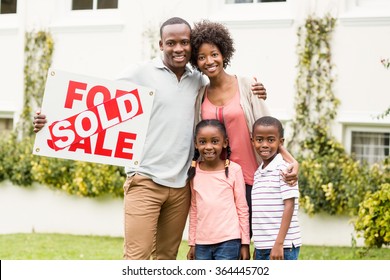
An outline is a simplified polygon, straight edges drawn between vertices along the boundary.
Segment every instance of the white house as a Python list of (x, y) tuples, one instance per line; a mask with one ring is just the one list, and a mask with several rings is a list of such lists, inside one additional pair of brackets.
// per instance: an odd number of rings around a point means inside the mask
[(267, 102), (274, 115), (284, 121), (290, 120), (294, 114), (293, 99), (295, 91), (297, 29), (309, 14), (322, 15), (329, 13), (338, 19), (332, 42), (333, 60), (336, 78), (334, 90), (341, 103), (334, 128), (334, 134), (345, 146), (348, 151), (356, 152), (359, 157), (375, 161), (390, 154), (390, 118), (379, 120), (373, 117), (385, 111), (390, 105), (390, 70), (386, 70), (380, 62), (381, 58), (390, 58), (390, 0), (290, 0), (282, 1), (238, 0), (142, 0), (137, 1), (115, 0), (1, 0), (0, 20), (0, 131), (12, 129), (21, 111), (23, 94), (24, 32), (43, 29), (51, 32), (55, 42), (55, 51), (52, 67), (72, 72), (106, 78), (114, 78), (124, 68), (131, 63), (150, 58), (158, 49), (159, 24), (170, 16), (181, 16), (191, 23), (201, 19), (210, 19), (226, 23), (235, 38), (236, 52), (228, 71), (257, 77), (267, 88), (268, 96)]
[(1, 0), (0, 15), (0, 131), (11, 130), (16, 123), (22, 109), (23, 99), (24, 35), (26, 31), (39, 30), (49, 30), (54, 38), (55, 48), (52, 67), (80, 74), (112, 79), (129, 64), (150, 58), (158, 53), (159, 25), (166, 19), (173, 16), (180, 16), (192, 23), (202, 19), (221, 21), (227, 25), (234, 37), (236, 52), (228, 72), (254, 76), (266, 86), (268, 94), (267, 103), (272, 113), (284, 122), (291, 120), (293, 116), (297, 57), (296, 53), (297, 29), (310, 14), (320, 16), (330, 13), (338, 20), (333, 36), (332, 49), (335, 75), (334, 92), (341, 102), (333, 129), (334, 135), (343, 143), (347, 150), (373, 162), (389, 155), (390, 145), (390, 117), (378, 120), (374, 116), (381, 114), (390, 106), (390, 70), (386, 70), (380, 62), (382, 58), (390, 58), (390, 0), (293, 0), (277, 1), (243, 0), (87, 0)]

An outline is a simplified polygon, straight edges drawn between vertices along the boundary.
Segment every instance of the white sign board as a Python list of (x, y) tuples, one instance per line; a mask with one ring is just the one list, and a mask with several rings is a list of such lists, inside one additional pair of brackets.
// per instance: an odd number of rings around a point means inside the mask
[(48, 73), (41, 111), (47, 117), (47, 123), (42, 130), (37, 133), (32, 154), (38, 155), (121, 166), (136, 166), (140, 163), (155, 93), (153, 89), (140, 86), (128, 82), (107, 80), (70, 73), (58, 70), (50, 69)]

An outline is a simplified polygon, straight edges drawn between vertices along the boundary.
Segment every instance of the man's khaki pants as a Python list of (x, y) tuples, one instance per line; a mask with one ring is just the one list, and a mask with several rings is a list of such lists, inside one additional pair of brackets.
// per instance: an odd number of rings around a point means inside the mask
[(173, 188), (167, 187), (157, 184), (147, 177), (136, 174), (132, 177), (128, 177), (124, 185), (124, 225), (125, 229), (124, 248), (124, 259), (137, 260), (146, 260), (150, 259), (163, 260), (172, 260), (176, 259), (178, 250), (182, 239), (182, 234), (185, 226), (190, 204), (190, 189), (188, 184), (182, 188)]

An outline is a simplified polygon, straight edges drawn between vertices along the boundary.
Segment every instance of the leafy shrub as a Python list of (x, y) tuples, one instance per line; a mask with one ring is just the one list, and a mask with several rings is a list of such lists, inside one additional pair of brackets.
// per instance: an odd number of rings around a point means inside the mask
[(32, 165), (32, 171), (34, 180), (39, 183), (56, 189), (61, 189), (69, 193), (73, 193), (69, 189), (72, 184), (74, 171), (74, 161), (66, 160), (62, 159), (45, 157), (39, 156), (35, 156)]
[(355, 230), (360, 237), (362, 233), (365, 240), (365, 244), (369, 247), (382, 247), (382, 245), (390, 245), (390, 183), (385, 183), (380, 186), (379, 190), (373, 193), (367, 193), (367, 194), (364, 200), (360, 205), (357, 218), (354, 224)]
[(385, 159), (382, 164), (375, 164), (371, 166), (356, 160), (350, 155), (347, 154), (339, 143), (331, 139), (325, 137), (323, 141), (318, 141), (315, 143), (305, 142), (307, 148), (314, 152), (309, 156), (300, 158), (300, 166), (299, 185), (301, 197), (300, 202), (301, 207), (309, 214), (324, 212), (332, 215), (339, 214), (357, 215), (359, 205), (363, 200), (367, 192), (373, 193), (378, 190), (381, 184), (390, 182), (390, 162), (389, 158)]
[(122, 188), (125, 177), (124, 168), (115, 166), (91, 163), (69, 160), (37, 156), (32, 164), (32, 168), (35, 181), (53, 188), (61, 189), (70, 194), (86, 197), (95, 197), (108, 194), (117, 197), (122, 196), (123, 192)]
[(32, 152), (32, 139), (28, 137), (18, 141), (15, 134), (11, 134), (1, 140), (0, 156), (1, 160), (0, 175), (0, 180), (4, 180), (6, 179), (10, 180), (13, 184), (21, 186), (28, 186), (32, 184), (33, 180), (31, 172)]
[(123, 185), (125, 177), (124, 168), (110, 165), (98, 164), (83, 162), (75, 162), (75, 169), (73, 182), (72, 186), (76, 189), (77, 187), (77, 194), (79, 195), (92, 197), (97, 196), (104, 194), (109, 194), (115, 197), (119, 197), (123, 196)]
[(15, 133), (0, 139), (0, 181), (8, 180), (15, 185), (22, 186), (31, 186), (34, 182), (42, 184), (55, 189), (60, 189), (70, 194), (87, 197), (94, 197), (108, 195), (119, 197), (123, 195), (123, 190), (122, 188), (125, 178), (124, 168), (115, 166), (83, 162), (32, 155), (33, 141), (33, 137), (28, 137), (18, 140)]

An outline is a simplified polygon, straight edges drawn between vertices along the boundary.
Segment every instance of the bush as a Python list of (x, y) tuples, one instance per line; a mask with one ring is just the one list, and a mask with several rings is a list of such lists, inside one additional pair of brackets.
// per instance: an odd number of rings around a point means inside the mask
[(14, 133), (3, 138), (0, 143), (1, 146), (0, 151), (0, 159), (2, 163), (0, 167), (0, 180), (10, 180), (13, 184), (21, 186), (29, 186), (32, 184), (33, 180), (31, 172), (31, 165), (33, 156), (32, 153), (32, 139), (28, 137), (23, 139), (19, 141)]
[(70, 194), (86, 197), (94, 197), (108, 195), (119, 197), (123, 195), (123, 191), (122, 187), (125, 179), (125, 175), (124, 168), (115, 166), (83, 162), (54, 158), (32, 155), (33, 143), (33, 137), (26, 137), (20, 140), (17, 139), (16, 134), (12, 134), (0, 140), (0, 159), (2, 164), (0, 166), (0, 181), (9, 180), (15, 185), (29, 187), (35, 182), (42, 184), (55, 189), (60, 189)]
[(35, 181), (44, 185), (57, 189), (61, 189), (70, 194), (86, 197), (96, 197), (108, 194), (118, 198), (123, 195), (123, 190), (122, 188), (125, 178), (124, 168), (122, 167), (84, 162), (46, 157), (40, 157), (36, 156), (32, 166)]
[(380, 248), (384, 245), (390, 245), (390, 183), (385, 183), (380, 186), (379, 190), (373, 193), (367, 193), (367, 194), (364, 200), (360, 205), (357, 218), (354, 224), (355, 230), (360, 237), (362, 233), (365, 240), (365, 244), (369, 247), (376, 247)]
[(358, 211), (359, 205), (363, 200), (367, 192), (373, 193), (378, 190), (380, 185), (386, 183), (390, 183), (390, 162), (389, 158), (385, 159), (383, 163), (370, 166), (368, 164), (357, 161), (351, 156), (347, 154), (341, 146), (336, 142), (329, 139), (322, 145), (316, 144), (317, 150), (310, 147), (313, 152), (314, 149), (316, 155), (298, 159), (301, 163), (300, 166), (299, 185), (301, 197), (300, 202), (301, 207), (309, 214), (313, 214), (323, 212), (333, 215), (338, 214), (348, 214), (352, 216), (356, 215)]

